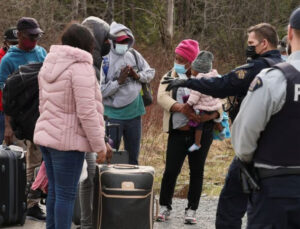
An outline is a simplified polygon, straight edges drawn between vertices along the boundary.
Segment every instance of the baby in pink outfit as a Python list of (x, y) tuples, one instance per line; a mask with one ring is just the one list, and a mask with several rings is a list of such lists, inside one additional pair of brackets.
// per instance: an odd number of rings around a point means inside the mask
[[(211, 96), (206, 95), (201, 93), (197, 91), (191, 90), (191, 92), (187, 102), (190, 106), (193, 106), (193, 108), (197, 114), (210, 114), (222, 108), (222, 104), (220, 100)], [(192, 77), (200, 78), (205, 77), (217, 77), (219, 76), (218, 72), (214, 69), (212, 69), (212, 62), (214, 57), (212, 53), (207, 51), (201, 51), (197, 57), (192, 64), (191, 71), (192, 69)], [(195, 138), (195, 142), (189, 149), (190, 152), (201, 149), (201, 142), (203, 127), (204, 123), (197, 123), (196, 125)], [(195, 124), (190, 121), (189, 124), (195, 127)]]

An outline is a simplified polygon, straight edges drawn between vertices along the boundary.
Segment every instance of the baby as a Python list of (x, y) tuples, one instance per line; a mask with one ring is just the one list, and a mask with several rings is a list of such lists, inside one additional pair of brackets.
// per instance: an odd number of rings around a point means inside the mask
[[(192, 106), (196, 113), (200, 115), (205, 114), (211, 114), (216, 111), (222, 108), (222, 104), (220, 100), (204, 94), (201, 94), (200, 92), (192, 90), (188, 99), (186, 103)], [(191, 70), (192, 73), (192, 77), (200, 78), (205, 77), (217, 77), (219, 76), (218, 72), (214, 69), (212, 69), (212, 62), (214, 58), (213, 53), (206, 51), (201, 51), (197, 57), (192, 64)], [(196, 127), (195, 136), (195, 143), (189, 147), (189, 151), (192, 152), (201, 148), (201, 141), (204, 123), (196, 123), (190, 120), (188, 125)]]

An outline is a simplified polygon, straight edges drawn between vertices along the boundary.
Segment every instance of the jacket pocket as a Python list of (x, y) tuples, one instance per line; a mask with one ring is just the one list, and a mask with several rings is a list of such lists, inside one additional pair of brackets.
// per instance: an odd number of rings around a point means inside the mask
[(86, 135), (80, 122), (79, 122), (77, 126), (76, 134), (77, 134), (81, 136), (86, 137)]

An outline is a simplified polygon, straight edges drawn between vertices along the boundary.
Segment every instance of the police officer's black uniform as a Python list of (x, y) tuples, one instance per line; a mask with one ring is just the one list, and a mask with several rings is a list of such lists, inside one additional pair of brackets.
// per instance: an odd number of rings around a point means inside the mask
[(253, 163), (259, 179), (260, 190), (252, 194), (250, 203), (247, 210), (248, 216), (248, 223), (247, 228), (256, 229), (293, 229), (300, 228), (300, 143), (299, 139), (300, 131), (299, 121), (300, 105), (300, 37), (297, 35), (300, 30), (300, 7), (293, 11), (289, 21), (288, 38), (289, 38), (292, 52), (286, 63), (281, 63), (274, 66), (273, 69), (261, 72), (251, 84), (249, 91), (240, 109), (240, 111), (232, 127), (232, 141), (235, 152), (239, 159), (245, 163)]
[[(267, 68), (276, 63), (282, 62), (281, 56), (279, 50), (271, 50), (250, 61), (245, 65), (238, 67), (229, 73), (219, 78), (216, 77), (212, 78), (190, 79), (185, 82), (185, 86), (189, 88), (214, 97), (223, 98), (230, 96), (237, 96), (237, 106), (230, 110), (230, 115), (233, 122), (243, 98), (247, 93), (250, 84), (255, 77), (262, 69)], [(231, 164), (220, 197), (218, 205), (216, 221), (216, 229), (241, 229), (241, 220), (247, 209), (248, 195), (244, 194), (242, 188), (240, 180), (240, 170), (235, 158)]]

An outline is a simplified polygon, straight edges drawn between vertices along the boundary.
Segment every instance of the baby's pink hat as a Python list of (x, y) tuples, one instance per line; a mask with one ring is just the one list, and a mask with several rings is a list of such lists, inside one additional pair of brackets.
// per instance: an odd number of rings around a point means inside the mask
[(178, 45), (175, 50), (175, 54), (176, 53), (183, 57), (191, 63), (195, 60), (200, 51), (198, 42), (195, 40), (190, 39), (186, 39), (186, 40), (181, 41)]

